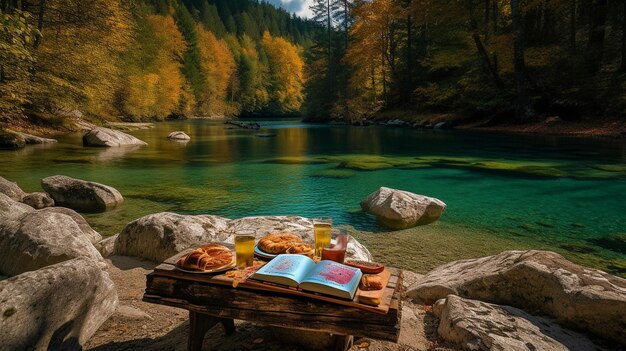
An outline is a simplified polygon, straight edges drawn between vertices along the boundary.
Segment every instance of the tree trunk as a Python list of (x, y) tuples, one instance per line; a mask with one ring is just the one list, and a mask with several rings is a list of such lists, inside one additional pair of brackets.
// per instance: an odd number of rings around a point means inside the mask
[(492, 20), (493, 24), (493, 28), (494, 34), (497, 34), (498, 30), (498, 2), (497, 0), (493, 0), (492, 2), (493, 12)]
[(345, 18), (344, 19), (344, 30), (345, 50), (347, 51), (349, 43), (349, 17), (349, 13), (348, 0), (343, 0)]
[(405, 79), (406, 83), (404, 94), (405, 94), (405, 102), (409, 102), (412, 89), (413, 89), (413, 68), (412, 37), (412, 18), (410, 14), (407, 17), (407, 62), (406, 61), (407, 69), (407, 75)]
[[(490, 15), (491, 7), (490, 0), (485, 0), (485, 4), (484, 21), (485, 21), (484, 28), (485, 29), (484, 32), (485, 38), (488, 38), (489, 32), (489, 27)], [(495, 1), (497, 0), (493, 0)]]
[(39, 34), (41, 35), (37, 35), (33, 44), (33, 46), (35, 49), (40, 45), (42, 36), (44, 23), (45, 7), (46, 0), (40, 0), (39, 6), (38, 21), (38, 25), (37, 27), (40, 33)]
[(571, 0), (570, 11), (570, 49), (574, 54), (576, 51), (576, 21), (577, 17), (576, 12), (576, 0)]
[(472, 37), (474, 41), (480, 58), (484, 65), (492, 76), (496, 85), (499, 89), (503, 89), (504, 85), (497, 71), (492, 64), (489, 55), (484, 47), (484, 46), (480, 37), (476, 21), (474, 17), (474, 0), (469, 0), (470, 22), (470, 28), (472, 32)]
[(516, 113), (517, 120), (521, 122), (526, 120), (532, 115), (529, 99), (525, 71), (526, 71), (524, 54), (525, 52), (525, 46), (521, 18), (521, 11), (519, 5), (519, 0), (510, 0), (513, 30), (514, 34), (514, 40), (513, 44), (514, 54), (514, 76), (517, 96)]
[(594, 0), (592, 4), (591, 14), (590, 31), (587, 60), (588, 68), (590, 73), (595, 73), (599, 70), (603, 56), (604, 42), (605, 43), (607, 0)]
[(621, 65), (620, 70), (625, 73), (626, 69), (626, 0), (622, 0), (622, 24), (621, 51)]
[(328, 59), (329, 67), (331, 62), (332, 59), (331, 54), (332, 36), (331, 17), (331, 13), (330, 0), (327, 0), (327, 24), (328, 44)]

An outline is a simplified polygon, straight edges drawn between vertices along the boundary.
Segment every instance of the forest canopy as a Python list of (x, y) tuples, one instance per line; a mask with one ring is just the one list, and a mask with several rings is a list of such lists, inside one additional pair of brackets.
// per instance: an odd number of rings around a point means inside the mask
[(245, 0), (166, 0), (129, 2), (118, 0), (1, 0), (0, 7), (2, 38), (0, 42), (0, 113), (3, 119), (15, 119), (24, 114), (40, 117), (66, 115), (76, 110), (98, 119), (160, 120), (168, 117), (215, 116), (246, 114), (281, 115), (299, 113), (304, 98), (303, 91), (304, 81), (302, 51), (310, 44), (314, 23), (294, 16), (268, 4)]

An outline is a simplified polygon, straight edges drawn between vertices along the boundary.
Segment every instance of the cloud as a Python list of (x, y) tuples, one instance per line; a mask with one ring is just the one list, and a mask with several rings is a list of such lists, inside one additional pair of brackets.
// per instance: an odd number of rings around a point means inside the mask
[(267, 1), (275, 6), (280, 7), (291, 13), (295, 13), (297, 15), (301, 17), (311, 17), (312, 14), (309, 8), (313, 3), (314, 0), (269, 0)]

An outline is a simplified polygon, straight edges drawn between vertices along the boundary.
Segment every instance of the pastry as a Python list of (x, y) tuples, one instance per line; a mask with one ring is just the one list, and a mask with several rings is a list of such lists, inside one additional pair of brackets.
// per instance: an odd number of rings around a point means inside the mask
[(269, 234), (258, 241), (258, 248), (267, 253), (274, 254), (278, 254), (285, 253), (287, 249), (294, 245), (303, 243), (303, 240), (297, 236), (291, 233), (277, 233), (273, 234)]
[(365, 274), (374, 274), (382, 272), (384, 269), (384, 265), (378, 263), (365, 261), (361, 260), (348, 260), (343, 263), (345, 264), (354, 267), (358, 268)]
[(178, 266), (185, 269), (204, 271), (224, 266), (232, 262), (233, 257), (230, 249), (220, 244), (209, 244), (196, 249), (187, 255), (182, 257), (178, 262)]
[(291, 254), (312, 254), (313, 250), (312, 246), (305, 243), (301, 243), (293, 245), (286, 250), (286, 253)]
[(361, 290), (366, 291), (379, 290), (383, 288), (382, 280), (380, 276), (373, 274), (365, 274), (361, 277), (361, 281), (359, 287)]

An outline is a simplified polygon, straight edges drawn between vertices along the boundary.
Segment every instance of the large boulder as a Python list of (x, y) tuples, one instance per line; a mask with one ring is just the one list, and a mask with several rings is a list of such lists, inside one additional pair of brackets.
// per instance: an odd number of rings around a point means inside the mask
[(126, 225), (115, 241), (115, 254), (145, 258), (159, 263), (185, 249), (210, 242), (225, 242), (231, 234), (226, 231), (228, 219), (210, 215), (182, 215), (166, 212), (144, 216)]
[(1, 192), (0, 193), (0, 227), (7, 225), (20, 218), (25, 214), (34, 211), (33, 208), (25, 204), (15, 201), (8, 196)]
[(18, 220), (0, 223), (0, 274), (14, 276), (24, 272), (36, 270), (47, 266), (79, 257), (86, 257), (105, 266), (104, 259), (84, 234), (80, 227), (71, 217), (61, 213), (49, 213), (42, 210), (26, 213)]
[(177, 131), (170, 133), (167, 138), (171, 140), (185, 141), (189, 141), (191, 139), (189, 135), (188, 135), (182, 131)]
[(434, 269), (409, 289), (407, 295), (413, 299), (428, 303), (444, 298), (451, 294), (487, 302), (514, 306), (529, 311), (536, 311), (553, 317), (569, 325), (592, 332), (601, 337), (610, 339), (626, 344), (626, 293), (626, 280), (598, 270), (586, 268), (573, 263), (553, 252), (531, 250), (533, 251), (507, 251), (497, 255), (476, 259), (462, 260), (449, 263)]
[(21, 201), (26, 194), (15, 182), (12, 182), (0, 176), (0, 193), (4, 194), (10, 198), (15, 201)]
[(24, 196), (21, 201), (26, 204), (36, 209), (40, 209), (55, 206), (54, 200), (50, 196), (50, 195), (44, 192), (34, 192)]
[(383, 187), (382, 186), (379, 190), (371, 194), (364, 200), (360, 204), (363, 210), (376, 216), (378, 222), (387, 227), (394, 229), (404, 229), (419, 225), (428, 224), (438, 220), (446, 208), (446, 204), (435, 198), (415, 194), (410, 192)]
[(97, 263), (87, 258), (74, 258), (74, 259), (22, 274), (0, 282), (0, 348), (4, 350), (81, 350), (83, 345), (115, 310), (118, 303), (118, 297), (113, 283), (107, 273), (101, 269)]
[(122, 204), (124, 200), (121, 194), (117, 190), (112, 187), (98, 183), (72, 178), (61, 175), (57, 175), (44, 178), (41, 183), (43, 188), (54, 200), (57, 206), (61, 206), (68, 207), (75, 210), (93, 212), (102, 212)]
[(120, 131), (101, 127), (90, 129), (83, 137), (83, 144), (86, 146), (111, 147), (117, 147), (127, 145), (148, 145), (145, 142), (135, 137)]
[(81, 230), (85, 238), (93, 244), (94, 244), (102, 240), (102, 236), (92, 228), (82, 215), (71, 209), (62, 207), (49, 207), (38, 211), (45, 213), (58, 213), (66, 215), (72, 218), (76, 223)]
[[(309, 219), (297, 216), (256, 216), (254, 217), (246, 217), (230, 221), (228, 231), (234, 233), (240, 229), (251, 229), (255, 231), (257, 240), (270, 233), (283, 232), (289, 232), (301, 237), (305, 242), (314, 243), (313, 222)], [(372, 261), (372, 256), (366, 247), (351, 236), (345, 256), (350, 259), (357, 259), (361, 260)], [(227, 242), (233, 243), (233, 237), (228, 237)]]
[(533, 316), (519, 309), (508, 306), (501, 306), (462, 298), (451, 294), (444, 300), (439, 300), (434, 311), (440, 320), (438, 330), (438, 334), (447, 341), (455, 343), (468, 350), (496, 350), (517, 351), (540, 350), (584, 351), (599, 350), (587, 337), (563, 328), (551, 320)]

